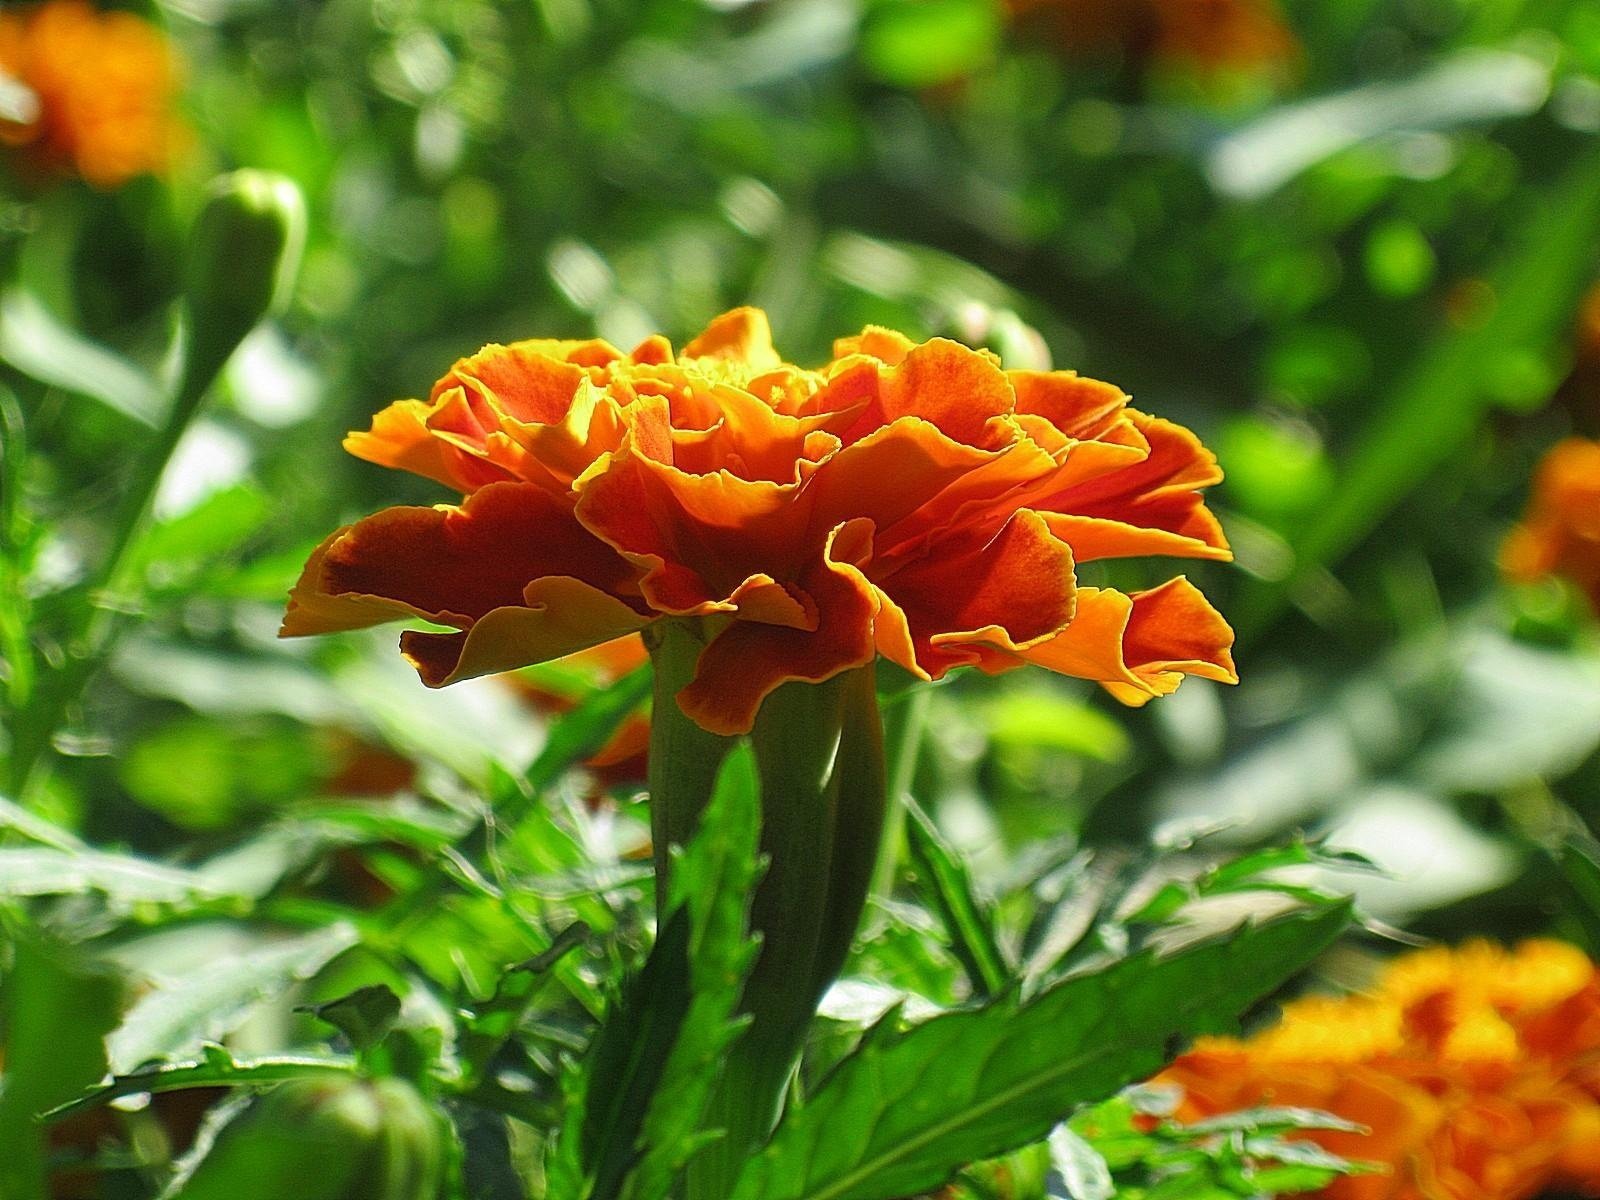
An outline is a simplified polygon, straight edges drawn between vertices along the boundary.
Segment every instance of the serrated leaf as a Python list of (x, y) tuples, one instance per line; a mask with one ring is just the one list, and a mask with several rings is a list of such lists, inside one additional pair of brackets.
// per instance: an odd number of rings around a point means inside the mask
[(968, 869), (925, 812), (908, 796), (903, 798), (909, 818), (905, 828), (908, 848), (917, 870), (918, 890), (941, 918), (951, 942), (952, 951), (966, 973), (975, 996), (986, 999), (1005, 989), (1012, 973), (999, 942), (992, 908), (975, 892)]
[(340, 924), (324, 930), (210, 962), (206, 966), (180, 978), (166, 980), (139, 1000), (106, 1042), (112, 1072), (122, 1076), (147, 1063), (193, 1054), (205, 1042), (215, 1042), (236, 1027), (260, 1001), (277, 995), (294, 982), (311, 977), (331, 959), (357, 942), (356, 930), (347, 924)]
[(746, 935), (747, 907), (758, 873), (759, 784), (752, 752), (745, 746), (732, 751), (720, 770), (713, 796), (689, 845), (674, 857), (665, 923), (643, 968), (611, 1007), (584, 1060), (563, 1084), (570, 1117), (560, 1132), (547, 1172), (551, 1200), (660, 1200), (707, 1136), (698, 1126), (716, 1076), (716, 1064), (743, 1026), (735, 1015), (743, 983), (754, 957), (755, 943)]
[(275, 1083), (291, 1079), (333, 1075), (351, 1075), (357, 1072), (356, 1059), (345, 1056), (283, 1055), (237, 1058), (221, 1046), (206, 1045), (200, 1058), (166, 1063), (120, 1075), (109, 1076), (95, 1088), (42, 1114), (49, 1121), (59, 1120), (124, 1096), (211, 1087), (229, 1087)]
[(162, 865), (133, 857), (89, 850), (65, 850), (43, 847), (0, 849), (0, 896), (23, 897), (98, 892), (120, 906), (137, 903), (175, 904), (215, 900), (230, 894), (228, 889), (193, 870)]
[(589, 926), (579, 922), (560, 931), (548, 949), (530, 959), (507, 970), (501, 977), (492, 996), (474, 1007), (465, 1020), (457, 1050), (467, 1081), (479, 1080), (493, 1056), (513, 1033), (555, 964), (590, 937)]
[(734, 1191), (735, 1200), (887, 1200), (936, 1188), (963, 1164), (1000, 1154), (1041, 1137), (1076, 1106), (1102, 1098), (1164, 1065), (1178, 1040), (1233, 1027), (1242, 1012), (1326, 948), (1350, 920), (1348, 904), (1330, 903), (1308, 912), (1241, 928), (1226, 938), (1201, 942), (1159, 958), (1146, 952), (1058, 984), (1024, 1004), (1010, 996), (979, 1009), (951, 1012), (898, 1035), (881, 1025), (834, 1072), (808, 1103), (789, 1111), (767, 1148), (746, 1166)]

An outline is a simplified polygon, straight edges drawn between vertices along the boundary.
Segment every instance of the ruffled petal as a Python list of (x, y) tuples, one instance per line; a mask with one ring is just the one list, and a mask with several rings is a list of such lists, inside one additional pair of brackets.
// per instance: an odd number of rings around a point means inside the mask
[(344, 448), (354, 456), (378, 465), (407, 471), (434, 480), (463, 493), (469, 492), (493, 482), (512, 479), (511, 472), (486, 460), (482, 454), (463, 450), (459, 445), (436, 436), (427, 423), (436, 406), (417, 400), (401, 400), (376, 413), (369, 431), (351, 431), (344, 440)]
[(799, 581), (819, 617), (814, 628), (807, 630), (737, 620), (715, 637), (701, 654), (693, 681), (676, 695), (683, 713), (710, 732), (732, 736), (750, 731), (763, 698), (789, 681), (821, 682), (841, 672), (871, 662), (876, 653), (872, 622), (878, 606), (874, 590), (856, 566), (833, 559), (836, 531), (830, 535), (820, 561), (806, 570)]
[(934, 679), (956, 666), (975, 665), (997, 671), (1019, 665), (1013, 655), (1068, 628), (1075, 611), (1074, 561), (1069, 545), (1052, 535), (1040, 515), (1022, 509), (989, 541), (951, 539), (934, 553), (884, 579), (867, 570), (905, 618), (919, 666)]
[(471, 623), (465, 631), (451, 634), (407, 630), (400, 638), (401, 650), (428, 687), (438, 687), (489, 674), (495, 674), (554, 659), (639, 631), (651, 622), (622, 600), (574, 577), (550, 576), (529, 582), (516, 604), (495, 608)]
[(1234, 632), (1194, 585), (1181, 576), (1157, 588), (1129, 595), (1109, 589), (1083, 587), (1077, 590), (1077, 611), (1071, 623), (1057, 636), (1021, 651), (1023, 660), (1063, 674), (1100, 682), (1118, 700), (1134, 707), (1175, 690), (1186, 674), (1228, 683), (1238, 682), (1231, 654)]
[(507, 346), (491, 344), (475, 354), (457, 361), (449, 373), (435, 385), (430, 398), (436, 401), (452, 389), (461, 388), (485, 429), (497, 427), (505, 416), (522, 423), (554, 424), (564, 420), (580, 385), (589, 378), (580, 366), (549, 355), (524, 342)]
[(883, 374), (875, 417), (885, 424), (903, 416), (916, 416), (934, 425), (951, 438), (968, 445), (994, 448), (1012, 439), (1012, 433), (1005, 425), (1014, 408), (1014, 394), (1005, 375), (992, 357), (947, 339), (934, 339), (913, 348), (898, 365)]
[(773, 369), (781, 365), (782, 359), (773, 347), (770, 324), (763, 310), (751, 307), (742, 307), (723, 314), (714, 319), (703, 332), (684, 347), (683, 356), (689, 358), (712, 357), (736, 361), (758, 371)]
[(597, 595), (623, 594), (634, 585), (635, 570), (574, 519), (570, 508), (537, 486), (526, 483), (490, 483), (460, 506), (400, 507), (384, 510), (335, 534), (318, 548), (291, 593), (281, 632), (288, 637), (364, 627), (413, 616), (465, 629), (500, 607), (524, 605), (530, 585), (556, 575), (571, 578)]
[(703, 615), (736, 610), (735, 594), (753, 577), (793, 579), (803, 564), (805, 548), (797, 534), (802, 519), (792, 500), (798, 485), (740, 479), (727, 471), (694, 475), (635, 451), (627, 442), (602, 471), (585, 481), (576, 506), (577, 519), (643, 572), (639, 587), (648, 603), (659, 612), (675, 615)]
[[(1221, 481), (1222, 475), (1215, 458), (1191, 432), (1175, 424), (1129, 410), (1130, 417), (1149, 445), (1149, 454), (1123, 468), (1069, 485), (1030, 492), (1026, 503), (1050, 516), (1057, 533), (1072, 542), (1078, 561), (1143, 554), (1163, 554), (1226, 560), (1232, 556), (1220, 526), (1205, 505), (1201, 489)], [(1066, 470), (1081, 447), (1075, 447), (1066, 456)]]

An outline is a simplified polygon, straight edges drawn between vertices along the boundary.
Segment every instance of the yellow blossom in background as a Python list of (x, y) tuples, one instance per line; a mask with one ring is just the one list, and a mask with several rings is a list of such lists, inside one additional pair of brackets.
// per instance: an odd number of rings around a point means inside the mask
[(1588, 597), (1596, 612), (1600, 614), (1600, 442), (1571, 437), (1550, 448), (1534, 474), (1529, 502), (1522, 520), (1506, 540), (1501, 556), (1504, 572), (1514, 581), (1529, 582), (1552, 575), (1567, 579)]
[(1509, 949), (1483, 941), (1407, 954), (1390, 965), (1367, 994), (1338, 998), (1312, 997), (1286, 1005), (1280, 1024), (1248, 1040), (1204, 1039), (1159, 1077), (1184, 1089), (1180, 1115), (1189, 1121), (1266, 1104), (1321, 1109), (1367, 1127), (1369, 1133), (1319, 1132), (1309, 1135), (1331, 1152), (1384, 1167), (1383, 1173), (1338, 1179), (1321, 1194), (1332, 1200), (1521, 1200), (1553, 1189), (1600, 1197), (1600, 970), (1582, 952), (1564, 943), (1537, 939)]
[(94, 186), (111, 189), (140, 174), (159, 172), (169, 164), (184, 141), (184, 130), (172, 111), (181, 71), (173, 47), (160, 30), (132, 12), (100, 11), (81, 0), (50, 0), (45, 4), (0, 10), (0, 83), (6, 102), (0, 105), (0, 144), (18, 150), (38, 169), (75, 173)]

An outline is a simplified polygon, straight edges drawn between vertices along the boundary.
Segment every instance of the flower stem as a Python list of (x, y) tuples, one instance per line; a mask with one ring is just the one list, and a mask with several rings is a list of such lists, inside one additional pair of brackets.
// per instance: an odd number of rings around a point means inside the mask
[(734, 743), (732, 739), (709, 733), (682, 713), (674, 697), (693, 677), (698, 658), (709, 638), (703, 621), (689, 618), (659, 620), (644, 631), (643, 637), (650, 652), (654, 678), (651, 729), (647, 769), (658, 916), (666, 901), (670, 846), (687, 844), (711, 795), (722, 761)]
[(728, 1054), (704, 1123), (725, 1133), (689, 1165), (689, 1200), (725, 1200), (747, 1156), (771, 1131), (819, 1001), (846, 961), (872, 878), (883, 826), (885, 786), (882, 733), (871, 664), (819, 684), (788, 683), (766, 698), (751, 734), (760, 776), (762, 812), (761, 850), (769, 864), (752, 900), (750, 924), (763, 943), (743, 994), (742, 1010), (751, 1017), (750, 1027)]

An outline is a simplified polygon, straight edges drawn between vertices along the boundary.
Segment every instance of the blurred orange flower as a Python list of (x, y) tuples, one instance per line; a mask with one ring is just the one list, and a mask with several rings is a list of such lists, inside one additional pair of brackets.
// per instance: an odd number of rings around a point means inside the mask
[(1213, 457), (1188, 430), (1130, 408), (1120, 389), (1067, 372), (1003, 371), (995, 357), (940, 338), (920, 344), (881, 328), (836, 343), (834, 359), (818, 371), (785, 364), (773, 348), (765, 314), (744, 308), (721, 316), (678, 355), (658, 336), (625, 355), (603, 342), (530, 341), (488, 348), (455, 364), (426, 401), (398, 401), (345, 443), (357, 456), (431, 477), (466, 495), (462, 505), (388, 509), (333, 534), (315, 551), (290, 599), (283, 635), (315, 634), (419, 616), (457, 631), (404, 633), (401, 647), (430, 687), (545, 660), (640, 631), (661, 617), (705, 618), (709, 639), (693, 680), (677, 697), (684, 712), (713, 733), (747, 732), (763, 697), (787, 680), (821, 681), (883, 655), (924, 680), (968, 664), (992, 674), (1030, 663), (1099, 682), (1129, 705), (1171, 692), (1187, 674), (1233, 683), (1232, 631), (1196, 588), (1181, 577), (1142, 593), (1076, 585), (1075, 563), (1147, 553), (1225, 560), (1230, 552), (1200, 492), (1221, 477)]
[[(522, 674), (509, 674), (504, 677), (513, 690), (537, 712), (550, 715), (573, 711), (585, 690), (608, 687), (648, 662), (648, 653), (639, 635), (632, 635), (578, 652), (561, 660), (561, 665), (579, 676), (578, 687), (568, 689)], [(648, 715), (637, 711), (625, 718), (607, 741), (584, 762), (601, 788), (610, 789), (643, 782), (646, 778), (650, 727)]]
[(1502, 566), (1509, 577), (1522, 583), (1553, 575), (1566, 578), (1587, 595), (1596, 612), (1600, 614), (1600, 442), (1571, 438), (1555, 444), (1546, 454), (1535, 473), (1529, 503), (1522, 520), (1507, 539), (1502, 550)]
[(21, 148), (45, 169), (74, 171), (95, 187), (113, 188), (140, 174), (158, 172), (168, 165), (185, 138), (172, 110), (179, 77), (177, 58), (169, 40), (151, 24), (129, 11), (100, 12), (82, 0), (49, 0), (44, 4), (0, 11), (0, 86), (7, 102), (0, 105), (0, 144)]
[(1259, 68), (1287, 63), (1297, 55), (1298, 43), (1271, 0), (1005, 0), (1014, 17), (1046, 23), (1067, 51), (1078, 53), (1118, 53), (1137, 63), (1151, 62), (1194, 67), (1204, 70)]
[(1582, 952), (1564, 943), (1535, 939), (1511, 950), (1486, 942), (1423, 951), (1396, 959), (1366, 996), (1304, 999), (1285, 1006), (1281, 1023), (1250, 1040), (1204, 1039), (1158, 1078), (1184, 1089), (1180, 1117), (1193, 1120), (1263, 1104), (1325, 1110), (1367, 1127), (1370, 1132), (1319, 1132), (1309, 1135), (1333, 1153), (1382, 1165), (1385, 1173), (1338, 1179), (1321, 1194), (1332, 1200), (1521, 1200), (1554, 1188), (1600, 1196), (1600, 971)]

